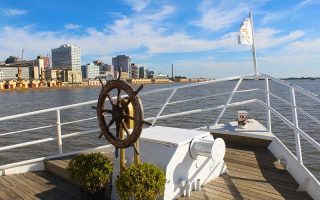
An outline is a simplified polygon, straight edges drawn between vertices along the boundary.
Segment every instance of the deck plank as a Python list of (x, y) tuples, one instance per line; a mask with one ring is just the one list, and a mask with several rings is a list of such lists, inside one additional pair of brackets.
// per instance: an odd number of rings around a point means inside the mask
[[(313, 199), (305, 192), (295, 192), (299, 186), (293, 178), (269, 151), (263, 147), (250, 146), (244, 145), (229, 145), (226, 151), (225, 161), (228, 169), (228, 173), (202, 186), (202, 190), (199, 192), (192, 192), (190, 197), (187, 198), (191, 200), (206, 199), (250, 199), (254, 200), (258, 199), (273, 200), (278, 200), (287, 199), (298, 200)], [(180, 200), (188, 199), (181, 196)]]
[(80, 197), (79, 192), (79, 188), (72, 184), (48, 172), (44, 171), (38, 172), (29, 172), (20, 174), (4, 176), (0, 176), (0, 184), (1, 188), (0, 193), (0, 200), (27, 199), (34, 199), (57, 200), (63, 200), (68, 199), (73, 200), (78, 200)]

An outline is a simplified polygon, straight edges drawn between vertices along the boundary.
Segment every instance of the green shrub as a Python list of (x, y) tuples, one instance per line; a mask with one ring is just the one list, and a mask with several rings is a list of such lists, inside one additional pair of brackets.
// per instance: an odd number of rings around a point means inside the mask
[(102, 189), (105, 187), (106, 183), (108, 183), (110, 175), (112, 171), (112, 165), (110, 161), (104, 156), (100, 153), (91, 153), (89, 154), (81, 154), (76, 156), (72, 158), (67, 169), (70, 178), (74, 180), (83, 190), (93, 193)]
[(123, 171), (119, 177), (116, 182), (117, 191), (119, 196), (122, 200), (132, 199), (137, 200), (155, 200), (159, 197), (163, 195), (164, 192), (166, 179), (165, 178), (165, 174), (162, 170), (155, 166), (147, 163), (141, 164), (134, 164), (129, 167)]

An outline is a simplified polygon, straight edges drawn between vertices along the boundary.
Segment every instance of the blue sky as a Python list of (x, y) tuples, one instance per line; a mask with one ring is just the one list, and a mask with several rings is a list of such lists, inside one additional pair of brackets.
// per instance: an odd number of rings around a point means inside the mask
[(174, 64), (176, 74), (192, 77), (224, 77), (234, 75), (253, 73), (251, 46), (237, 45), (237, 33), (242, 20), (247, 17), (250, 10), (253, 12), (255, 28), (258, 65), (259, 72), (266, 73), (277, 77), (302, 76), (320, 76), (320, 0), (292, 0), (288, 1), (270, 0), (232, 0), (226, 1), (192, 0), (186, 1), (160, 0), (156, 1), (142, 0), (93, 0), (89, 1), (81, 0), (48, 0), (44, 1), (36, 0), (0, 0), (0, 61), (11, 55), (21, 56), (21, 49), (25, 49), (25, 59), (34, 59), (38, 54), (46, 55), (51, 49), (66, 43), (71, 43), (80, 46), (82, 51), (82, 64), (98, 59), (110, 63), (113, 56), (120, 54), (128, 54), (136, 64), (145, 66), (158, 72), (170, 74), (171, 64)]

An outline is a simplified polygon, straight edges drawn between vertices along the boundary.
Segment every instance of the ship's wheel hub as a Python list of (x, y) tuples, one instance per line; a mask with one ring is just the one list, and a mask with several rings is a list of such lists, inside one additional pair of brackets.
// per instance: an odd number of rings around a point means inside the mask
[(121, 107), (117, 105), (115, 105), (112, 110), (112, 117), (116, 123), (121, 123), (121, 122), (124, 118), (125, 113), (124, 112), (124, 107)]

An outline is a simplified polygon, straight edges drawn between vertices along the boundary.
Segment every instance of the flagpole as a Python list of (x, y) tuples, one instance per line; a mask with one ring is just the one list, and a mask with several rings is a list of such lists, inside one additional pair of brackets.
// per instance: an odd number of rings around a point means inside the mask
[(258, 75), (257, 67), (256, 52), (255, 43), (254, 28), (253, 23), (253, 19), (251, 11), (249, 13), (250, 23), (251, 21), (252, 33), (252, 52), (253, 56), (254, 68), (254, 74), (257, 75)]

